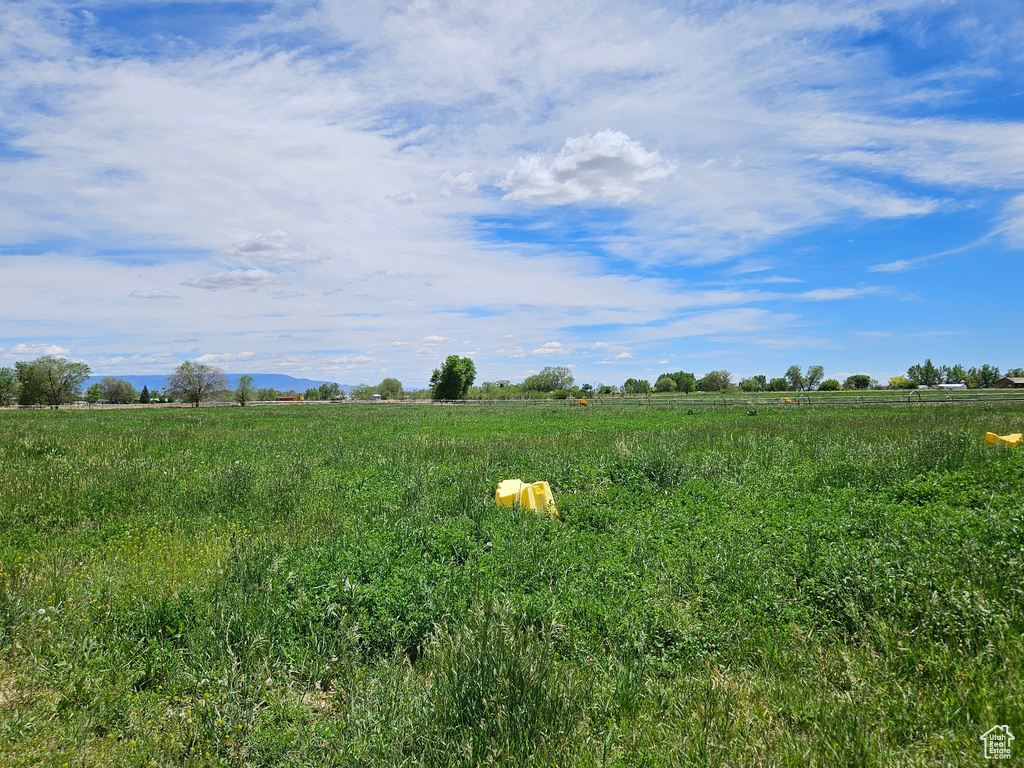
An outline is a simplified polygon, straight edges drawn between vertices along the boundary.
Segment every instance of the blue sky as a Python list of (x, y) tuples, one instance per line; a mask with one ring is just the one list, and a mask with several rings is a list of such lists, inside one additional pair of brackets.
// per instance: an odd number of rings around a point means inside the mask
[(482, 380), (521, 379), (547, 365), (571, 365), (579, 382), (614, 383), (676, 370), (778, 376), (790, 365), (823, 364), (829, 377), (865, 372), (882, 381), (927, 358), (945, 364), (1024, 366), (1024, 345), (1014, 316), (1024, 281), (1024, 9), (1018, 5), (944, 0), (604, 2), (174, 2), (8, 0), (0, 5), (0, 366), (48, 352), (86, 361), (97, 374), (163, 374), (188, 357), (238, 372), (276, 372), (353, 384), (393, 376), (418, 387), (447, 354), (470, 355)]

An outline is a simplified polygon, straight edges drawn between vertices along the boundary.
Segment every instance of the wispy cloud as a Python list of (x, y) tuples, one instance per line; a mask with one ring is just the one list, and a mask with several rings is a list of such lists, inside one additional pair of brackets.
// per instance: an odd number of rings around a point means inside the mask
[(144, 290), (135, 289), (126, 294), (131, 298), (142, 299), (181, 299), (182, 297), (167, 290), (162, 289)]
[(248, 269), (226, 271), (186, 280), (180, 283), (185, 286), (214, 291), (224, 290), (239, 287), (252, 287), (283, 282), (280, 276), (262, 269)]
[[(996, 6), (891, 0), (714, 3), (524, 2), (480, 5), (470, 15), (458, 4), (237, 3), (200, 29), (180, 2), (151, 8), (167, 35), (151, 35), (119, 15), (41, 0), (0, 4), (0, 292), (6, 347), (38, 339), (91, 361), (112, 360), (135, 370), (162, 370), (157, 354), (206, 351), (251, 348), (260, 364), (292, 372), (391, 370), (422, 384), (444, 354), (473, 349), (482, 376), (509, 378), (521, 353), (582, 365), (603, 356), (609, 374), (626, 374), (687, 356), (721, 365), (776, 365), (772, 344), (797, 340), (831, 343), (836, 356), (893, 356), (889, 368), (925, 347), (902, 333), (879, 344), (845, 331), (866, 310), (906, 327), (926, 315), (922, 308), (978, 303), (1015, 268), (1024, 240), (1024, 128), (1007, 95), (1020, 92), (1024, 21)], [(961, 357), (1013, 348), (1008, 331), (966, 316)], [(937, 252), (961, 238), (971, 240), (973, 281), (953, 280)], [(852, 269), (887, 275), (886, 286), (850, 286)], [(350, 362), (331, 362), (340, 337)]]
[(270, 265), (281, 264), (307, 264), (325, 261), (328, 257), (324, 254), (312, 252), (303, 244), (284, 231), (279, 229), (253, 236), (235, 244), (223, 252), (227, 257), (244, 258)]

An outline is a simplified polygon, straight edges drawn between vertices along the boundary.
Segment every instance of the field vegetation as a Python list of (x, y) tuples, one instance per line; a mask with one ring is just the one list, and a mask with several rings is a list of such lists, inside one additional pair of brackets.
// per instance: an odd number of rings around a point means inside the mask
[[(979, 735), (998, 723), (1024, 732), (1024, 451), (983, 447), (983, 434), (1024, 431), (1022, 403), (814, 408), (507, 407), (306, 405), (253, 408), (6, 411), (0, 414), (0, 760), (4, 766), (761, 765), (983, 765)], [(561, 521), (493, 505), (496, 483), (510, 477), (551, 482)]]

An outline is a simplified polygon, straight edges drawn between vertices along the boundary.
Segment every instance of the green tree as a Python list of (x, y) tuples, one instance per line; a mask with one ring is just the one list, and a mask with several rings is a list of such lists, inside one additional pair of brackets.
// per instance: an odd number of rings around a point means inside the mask
[(894, 376), (889, 379), (889, 388), (895, 390), (905, 390), (914, 388), (914, 383), (910, 378), (902, 376)]
[(222, 370), (202, 363), (185, 360), (167, 379), (166, 391), (170, 399), (180, 399), (197, 407), (203, 402), (212, 399), (222, 390), (227, 389), (227, 380)]
[(549, 392), (556, 390), (568, 389), (574, 384), (574, 378), (569, 368), (565, 366), (547, 366), (538, 373), (526, 378), (521, 386), (524, 391)]
[(323, 383), (318, 389), (319, 399), (323, 401), (331, 401), (338, 398), (342, 395), (341, 389), (337, 383)]
[(786, 370), (785, 377), (789, 385), (790, 389), (795, 391), (804, 389), (805, 384), (805, 380), (800, 366), (796, 365), (792, 365)]
[(835, 379), (826, 379), (819, 384), (818, 391), (839, 391), (841, 388), (840, 382)]
[(1024, 377), (1024, 368), (1018, 368), (1020, 367), (1008, 369), (1005, 373), (1005, 377), (1010, 377), (1017, 378)]
[(824, 379), (824, 367), (820, 365), (813, 365), (808, 368), (804, 381), (806, 391), (807, 390), (813, 390)]
[(697, 380), (695, 374), (682, 371), (671, 374), (676, 382), (678, 391), (688, 394), (694, 392), (697, 387)]
[(908, 368), (907, 375), (917, 386), (925, 386), (929, 387), (934, 386), (941, 382), (941, 373), (929, 358), (922, 364), (914, 365)]
[(991, 388), (1001, 377), (999, 368), (985, 363), (981, 368), (976, 370), (976, 377), (979, 388)]
[(256, 394), (253, 376), (245, 374), (239, 377), (236, 383), (234, 394), (234, 399), (239, 405), (243, 407), (254, 399)]
[(965, 382), (967, 377), (967, 372), (963, 365), (958, 364), (951, 366), (942, 366), (941, 370), (943, 383), (958, 383)]
[(784, 377), (774, 377), (767, 383), (767, 390), (772, 392), (783, 391), (789, 391), (790, 387), (789, 381)]
[(0, 370), (0, 406), (8, 406), (17, 394), (17, 374), (14, 369), (7, 367), (2, 367)]
[(19, 383), (19, 404), (46, 403), (53, 407), (73, 401), (80, 397), (82, 384), (88, 379), (91, 371), (88, 365), (63, 358), (46, 355), (30, 362), (16, 362), (16, 366)]
[(139, 399), (140, 404), (150, 404), (151, 398), (149, 390), (147, 385), (144, 385), (143, 389), (140, 394)]
[(281, 393), (277, 390), (271, 387), (264, 387), (256, 389), (256, 395), (255, 400), (261, 402), (267, 402), (274, 401)]
[(431, 397), (436, 400), (452, 400), (463, 399), (475, 380), (476, 370), (474, 363), (470, 358), (456, 355), (449, 355), (440, 369), (434, 369), (430, 382)]
[(730, 385), (731, 381), (731, 373), (726, 370), (722, 369), (707, 373), (697, 384), (697, 388), (701, 391), (710, 392), (715, 392), (727, 389)]
[(871, 388), (871, 380), (870, 376), (863, 374), (857, 374), (846, 377), (843, 387), (846, 389), (852, 389), (863, 390)]
[(655, 384), (655, 390), (658, 392), (673, 392), (678, 389), (678, 385), (672, 375), (667, 373), (660, 375)]
[(104, 399), (104, 395), (99, 383), (97, 382), (89, 386), (85, 392), (84, 397), (89, 404), (95, 404)]
[(630, 394), (637, 395), (641, 394), (645, 395), (649, 393), (651, 388), (649, 381), (630, 378), (626, 380), (622, 386), (622, 392), (625, 394)]
[(400, 400), (404, 395), (404, 388), (401, 381), (395, 378), (389, 377), (383, 380), (377, 388), (377, 391), (383, 399), (394, 400)]
[(128, 382), (122, 379), (113, 377), (104, 377), (99, 383), (99, 387), (104, 397), (108, 402), (121, 404), (132, 403), (138, 399), (139, 395), (133, 386)]

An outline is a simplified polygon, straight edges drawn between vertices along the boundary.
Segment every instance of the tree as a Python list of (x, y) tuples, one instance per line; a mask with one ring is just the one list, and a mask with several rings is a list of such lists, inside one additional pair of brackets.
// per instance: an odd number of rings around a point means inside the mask
[(977, 384), (981, 388), (990, 388), (1001, 378), (999, 368), (985, 363), (981, 368), (976, 371)]
[(773, 377), (768, 383), (766, 387), (768, 391), (789, 391), (790, 387), (789, 381), (783, 377)]
[(929, 387), (934, 386), (941, 382), (941, 374), (938, 368), (935, 367), (929, 357), (923, 364), (915, 365), (908, 368), (907, 375), (917, 386), (925, 386)]
[(1024, 368), (1018, 368), (1020, 367), (1008, 369), (1005, 373), (1005, 376), (1017, 378), (1024, 377)]
[(557, 390), (567, 390), (574, 384), (574, 378), (569, 368), (565, 366), (547, 366), (537, 374), (526, 378), (522, 384), (522, 389), (526, 391), (549, 392)]
[(807, 390), (813, 390), (824, 379), (824, 367), (820, 365), (813, 365), (808, 368), (804, 381), (806, 391)]
[(318, 392), (320, 400), (329, 401), (339, 398), (342, 394), (340, 387), (337, 383), (325, 383), (320, 385)]
[(967, 372), (963, 365), (958, 364), (951, 366), (941, 366), (941, 372), (942, 378), (944, 383), (958, 383), (965, 382), (967, 378)]
[(678, 386), (672, 375), (667, 373), (660, 375), (655, 384), (656, 391), (661, 392), (672, 392), (678, 390)]
[(439, 400), (448, 400), (463, 399), (475, 380), (476, 370), (473, 361), (469, 358), (456, 355), (449, 355), (440, 369), (434, 369), (430, 382), (431, 398)]
[(722, 370), (712, 371), (705, 375), (697, 384), (697, 388), (702, 391), (709, 392), (714, 392), (726, 389), (730, 386), (731, 380), (731, 373), (723, 369)]
[(90, 404), (95, 404), (104, 399), (104, 395), (99, 383), (97, 382), (88, 387), (84, 395), (86, 402)]
[(785, 377), (791, 390), (802, 390), (805, 385), (805, 380), (802, 373), (801, 367), (797, 365), (792, 365), (786, 370)]
[(138, 398), (138, 393), (130, 383), (122, 379), (111, 377), (105, 377), (99, 383), (99, 387), (104, 399), (111, 403), (134, 403)]
[(55, 408), (63, 403), (72, 402), (81, 395), (81, 386), (89, 376), (91, 371), (88, 365), (49, 355), (45, 355), (32, 362), (17, 362), (16, 366), (19, 383), (19, 404), (35, 404), (44, 402)]
[(818, 388), (818, 391), (839, 391), (841, 388), (840, 382), (835, 379), (828, 379), (821, 382)]
[(5, 406), (10, 404), (17, 392), (17, 375), (14, 369), (7, 367), (2, 367), (0, 370), (0, 406)]
[(900, 376), (894, 376), (889, 379), (889, 388), (893, 390), (905, 390), (914, 388), (914, 384), (912, 380), (906, 377)]
[(227, 381), (222, 370), (202, 363), (185, 360), (167, 379), (166, 391), (169, 397), (191, 403), (197, 408), (201, 402), (212, 399), (220, 391), (227, 388)]
[(243, 407), (254, 399), (256, 394), (253, 376), (245, 374), (239, 377), (234, 390), (234, 399)]
[(271, 387), (264, 387), (256, 390), (255, 400), (260, 402), (273, 401), (280, 395), (279, 391)]
[(388, 377), (383, 380), (378, 387), (377, 391), (383, 399), (392, 400), (401, 399), (404, 395), (404, 389), (401, 381), (395, 378)]
[(633, 378), (629, 378), (622, 384), (622, 392), (625, 394), (643, 394), (645, 395), (649, 393), (651, 388), (649, 381), (645, 380), (641, 380)]
[(697, 381), (694, 374), (682, 371), (680, 371), (670, 374), (676, 382), (677, 390), (687, 394), (691, 393), (696, 389)]
[(149, 390), (147, 385), (144, 385), (143, 389), (140, 394), (139, 399), (140, 404), (150, 404), (151, 398)]
[(855, 389), (862, 390), (870, 388), (871, 384), (871, 380), (870, 376), (863, 374), (857, 374), (846, 377), (843, 387), (846, 389)]

